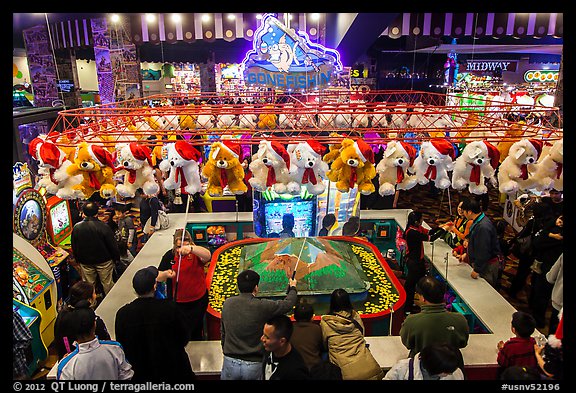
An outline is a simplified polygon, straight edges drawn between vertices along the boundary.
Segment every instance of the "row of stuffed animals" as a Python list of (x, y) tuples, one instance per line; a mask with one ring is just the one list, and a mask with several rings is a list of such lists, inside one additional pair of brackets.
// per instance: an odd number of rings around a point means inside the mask
[[(158, 168), (169, 176), (164, 182), (165, 189), (180, 189), (182, 193), (193, 194), (200, 191), (202, 187), (200, 174), (208, 180), (206, 192), (213, 196), (221, 196), (225, 187), (235, 194), (247, 193), (246, 177), (253, 190), (264, 191), (270, 188), (280, 194), (300, 194), (302, 186), (311, 194), (318, 195), (325, 191), (324, 178), (334, 182), (338, 190), (344, 193), (357, 186), (362, 194), (367, 195), (376, 191), (372, 179), (378, 175), (379, 187), (378, 191), (382, 196), (394, 194), (396, 190), (409, 190), (417, 184), (423, 185), (432, 182), (441, 190), (451, 186), (458, 191), (467, 188), (473, 194), (487, 193), (486, 181), (503, 193), (511, 194), (521, 190), (545, 190), (552, 189), (563, 190), (563, 139), (550, 143), (535, 139), (524, 138), (512, 144), (505, 159), (500, 164), (500, 151), (487, 140), (479, 140), (468, 143), (457, 158), (457, 150), (448, 139), (437, 138), (421, 143), (418, 155), (414, 146), (403, 141), (393, 140), (386, 144), (382, 160), (376, 165), (372, 147), (360, 138), (345, 138), (339, 143), (330, 145), (326, 154), (326, 146), (311, 138), (284, 146), (277, 141), (262, 139), (245, 173), (241, 144), (232, 139), (222, 139), (211, 144), (208, 158), (201, 168), (202, 153), (186, 140), (165, 143), (162, 147), (165, 151)], [(82, 142), (74, 148), (59, 148), (58, 141), (59, 133), (54, 132), (35, 138), (29, 145), (29, 154), (39, 162), (40, 184), (50, 193), (64, 199), (88, 199), (97, 191), (104, 198), (111, 198), (117, 193), (123, 197), (134, 197), (137, 189), (142, 189), (145, 194), (153, 195), (160, 191), (154, 177), (153, 156), (149, 147), (141, 142), (117, 143), (113, 154), (101, 145)]]

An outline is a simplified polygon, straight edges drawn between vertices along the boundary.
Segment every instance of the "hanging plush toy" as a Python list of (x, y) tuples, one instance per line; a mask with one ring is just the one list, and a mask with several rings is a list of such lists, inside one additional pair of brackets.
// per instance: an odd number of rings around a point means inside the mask
[(111, 153), (100, 145), (89, 144), (86, 142), (81, 142), (77, 148), (73, 164), (66, 169), (69, 176), (75, 176), (79, 174), (83, 175), (83, 181), (73, 188), (82, 193), (82, 197), (86, 199), (90, 198), (94, 192), (99, 192), (100, 196), (105, 199), (111, 198), (116, 194), (116, 190), (113, 178), (114, 159)]
[[(342, 146), (341, 142), (336, 142), (338, 143), (333, 143), (328, 145), (328, 147), (329, 151), (323, 157), (323, 161), (327, 163), (328, 164), (330, 164), (340, 156), (340, 150)], [(344, 136), (340, 134), (335, 132), (332, 132), (328, 135), (332, 138), (335, 138), (342, 137)]]
[(276, 128), (277, 115), (271, 111), (274, 109), (274, 105), (265, 105), (262, 109), (267, 112), (259, 114), (257, 124), (258, 128), (263, 129), (272, 129)]
[(374, 164), (374, 154), (372, 148), (361, 139), (354, 140), (346, 137), (342, 142), (339, 157), (335, 159), (326, 175), (329, 180), (336, 182), (337, 189), (341, 192), (348, 192), (357, 185), (360, 192), (364, 195), (369, 195), (375, 191), (375, 187), (371, 180), (376, 176), (376, 170)]
[(270, 186), (277, 194), (282, 194), (287, 192), (287, 186), (290, 180), (289, 172), (290, 162), (290, 157), (287, 151), (282, 144), (273, 141), (261, 140), (259, 146), (257, 153), (252, 156), (252, 160), (249, 166), (252, 176), (249, 180), (250, 185), (256, 190), (261, 192), (266, 191)]
[(445, 139), (434, 139), (422, 143), (419, 154), (414, 161), (414, 168), (419, 185), (423, 185), (432, 181), (437, 188), (442, 189), (448, 188), (451, 184), (448, 172), (453, 170), (454, 165), (453, 161), (455, 158), (455, 150), (453, 144)]
[(456, 159), (452, 176), (452, 187), (457, 190), (462, 190), (468, 186), (470, 192), (477, 195), (483, 194), (487, 192), (487, 188), (485, 184), (485, 179), (488, 178), (492, 186), (496, 187), (497, 183), (495, 175), (495, 171), (499, 163), (499, 152), (496, 147), (486, 141), (474, 141), (465, 146), (460, 156)]
[(75, 199), (83, 195), (77, 190), (74, 187), (82, 182), (83, 178), (81, 175), (71, 176), (67, 175), (67, 169), (72, 163), (67, 157), (64, 151), (48, 139), (56, 136), (60, 133), (52, 132), (47, 135), (41, 135), (33, 139), (29, 145), (29, 154), (38, 161), (39, 173), (42, 176), (37, 185), (45, 188), (48, 193), (55, 195), (63, 199)]
[(322, 160), (322, 155), (326, 149), (323, 145), (312, 139), (310, 139), (305, 142), (300, 142), (296, 144), (289, 144), (287, 150), (290, 155), (290, 172), (291, 180), (288, 185), (288, 192), (294, 195), (300, 194), (301, 186), (305, 186), (307, 190), (310, 194), (317, 195), (321, 194), (326, 190), (323, 181), (329, 168), (327, 164)]
[(543, 142), (540, 140), (523, 138), (519, 141), (513, 143), (509, 150), (508, 155), (500, 165), (498, 172), (498, 176), (499, 192), (506, 194), (513, 194), (520, 190), (526, 190), (537, 187), (532, 175), (536, 169), (536, 163), (542, 151)]
[(537, 189), (541, 191), (555, 189), (559, 191), (563, 191), (563, 139), (560, 139), (553, 144), (546, 155), (538, 161), (536, 168), (536, 171), (533, 176), (533, 178), (537, 185)]
[(202, 170), (202, 175), (208, 179), (207, 193), (211, 196), (222, 196), (224, 188), (227, 186), (232, 193), (237, 195), (246, 193), (247, 187), (244, 181), (245, 173), (241, 163), (241, 146), (230, 140), (224, 140), (221, 142), (213, 142), (210, 148), (209, 158)]
[(382, 196), (394, 194), (396, 189), (403, 190), (408, 190), (412, 188), (418, 183), (415, 175), (411, 175), (407, 172), (413, 166), (416, 155), (416, 149), (411, 145), (401, 141), (392, 141), (387, 144), (383, 157), (376, 167), (376, 170), (379, 176), (379, 192)]
[(119, 195), (126, 198), (134, 198), (137, 189), (141, 188), (145, 195), (154, 195), (158, 193), (159, 187), (155, 180), (154, 174), (154, 170), (152, 166), (151, 151), (147, 146), (133, 142), (129, 143), (121, 143), (116, 146), (116, 161), (120, 164), (115, 169), (116, 173), (122, 176), (122, 183), (116, 185), (116, 189)]
[(198, 150), (185, 140), (180, 140), (166, 145), (166, 158), (160, 162), (159, 167), (162, 172), (169, 173), (168, 177), (164, 182), (164, 188), (172, 190), (178, 190), (183, 194), (195, 194), (201, 190), (201, 184), (199, 172), (199, 163), (201, 158), (201, 154)]

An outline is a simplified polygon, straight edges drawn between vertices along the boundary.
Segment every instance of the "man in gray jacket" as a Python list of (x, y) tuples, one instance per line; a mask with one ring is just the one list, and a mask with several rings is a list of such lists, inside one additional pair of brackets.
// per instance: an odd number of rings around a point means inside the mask
[(240, 294), (229, 298), (224, 301), (221, 314), (221, 341), (224, 357), (220, 380), (262, 380), (262, 361), (264, 350), (261, 340), (263, 328), (267, 320), (274, 316), (284, 314), (292, 310), (297, 301), (296, 279), (289, 279), (289, 288), (287, 296), (281, 300), (273, 300), (256, 297), (260, 278), (259, 274), (252, 270), (244, 270), (237, 277), (237, 283)]

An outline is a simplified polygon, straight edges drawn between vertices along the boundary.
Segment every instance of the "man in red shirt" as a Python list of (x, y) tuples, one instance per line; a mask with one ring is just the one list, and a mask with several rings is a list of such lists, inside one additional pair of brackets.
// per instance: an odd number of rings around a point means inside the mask
[(203, 340), (202, 332), (204, 318), (208, 303), (208, 293), (206, 283), (205, 265), (210, 262), (211, 254), (208, 249), (195, 245), (189, 232), (185, 230), (183, 238), (183, 229), (177, 229), (174, 235), (172, 248), (165, 253), (158, 268), (159, 271), (171, 270), (167, 284), (167, 299), (174, 300), (185, 315), (190, 331), (190, 340)]

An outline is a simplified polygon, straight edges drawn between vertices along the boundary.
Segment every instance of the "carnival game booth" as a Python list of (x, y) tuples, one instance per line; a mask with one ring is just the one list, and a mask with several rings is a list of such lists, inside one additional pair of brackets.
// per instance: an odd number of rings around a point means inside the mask
[(370, 243), (358, 238), (335, 236), (337, 237), (303, 237), (272, 239), (245, 239), (229, 243), (219, 248), (213, 254), (207, 277), (207, 284), (209, 288), (209, 301), (207, 319), (208, 339), (214, 340), (220, 339), (220, 320), (222, 305), (226, 298), (237, 294), (236, 277), (241, 270), (252, 269), (260, 274), (259, 296), (267, 298), (283, 298), (286, 294), (288, 278), (294, 276), (298, 282), (297, 286), (299, 297), (304, 297), (314, 308), (317, 320), (328, 311), (331, 292), (337, 288), (345, 288), (350, 294), (353, 305), (362, 317), (366, 330), (366, 335), (380, 336), (389, 334), (393, 313), (401, 307), (405, 300), (405, 293), (402, 286), (377, 248)]

